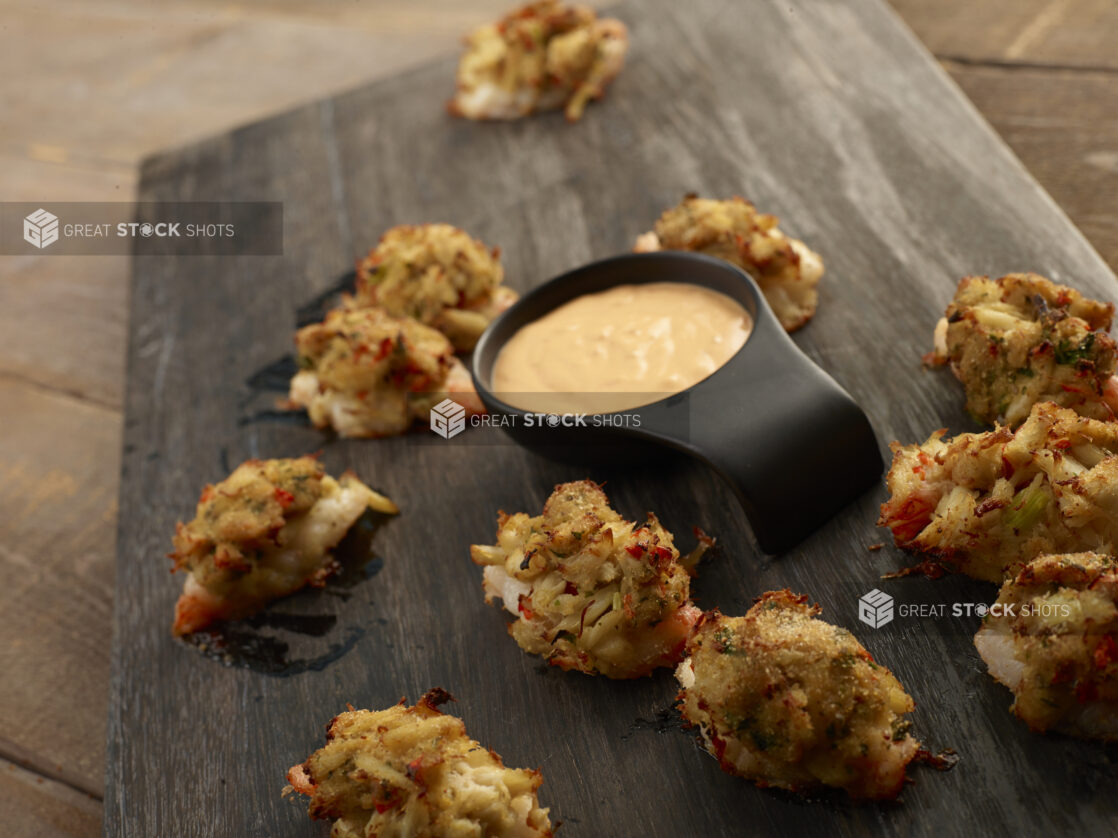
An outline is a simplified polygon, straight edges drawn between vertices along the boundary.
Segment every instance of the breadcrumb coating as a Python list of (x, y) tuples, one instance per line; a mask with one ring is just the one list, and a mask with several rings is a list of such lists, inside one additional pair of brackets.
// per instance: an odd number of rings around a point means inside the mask
[(291, 380), (290, 399), (293, 405), (306, 408), (312, 422), (319, 428), (331, 427), (344, 437), (380, 437), (403, 433), (417, 420), (425, 421), (432, 406), (448, 396), (474, 413), (484, 412), (466, 370), (454, 356), (452, 345), (441, 333), (409, 317), (395, 317), (378, 308), (332, 309), (322, 322), (301, 328), (295, 336), (300, 372)]
[(543, 781), (539, 771), (506, 768), (498, 755), (469, 737), (461, 720), (442, 713), (437, 706), (453, 698), (445, 691), (435, 687), (410, 708), (403, 702), (384, 711), (350, 710), (335, 717), (327, 727), (327, 744), (287, 773), (292, 790), (310, 796), (310, 818), (334, 820), (331, 838), (549, 838), (552, 833), (547, 809), (540, 809), (536, 793)]
[(569, 122), (580, 120), (588, 103), (602, 97), (608, 85), (621, 70), (628, 47), (628, 30), (618, 19), (598, 18), (591, 6), (567, 5), (557, 0), (543, 0), (517, 8), (498, 21), (475, 29), (465, 40), (466, 48), (458, 66), (456, 95), (447, 107), (453, 115), (479, 120), (512, 120), (537, 112), (562, 107)]
[(517, 618), (508, 631), (524, 651), (544, 656), (551, 665), (614, 678), (637, 678), (680, 661), (686, 637), (700, 613), (690, 602), (690, 573), (711, 539), (701, 536), (699, 548), (682, 560), (671, 536), (651, 512), (643, 525), (621, 519), (598, 484), (585, 480), (557, 486), (539, 516), (499, 514), (496, 545), (472, 545), (471, 560), (485, 567), (484, 586), (487, 602), (498, 596)]
[(925, 360), (934, 365), (948, 364), (965, 389), (967, 410), (977, 422), (1015, 427), (1025, 420), (1034, 404), (1049, 400), (1089, 418), (1111, 420), (1115, 417), (1110, 402), (1118, 391), (1109, 383), (1115, 371), (1118, 347), (1108, 334), (1115, 306), (1086, 298), (1078, 292), (1035, 274), (1018, 272), (993, 280), (985, 276), (964, 277), (936, 330), (934, 351)]
[(516, 293), (502, 284), (504, 275), (499, 248), (490, 249), (460, 229), (447, 224), (399, 225), (387, 231), (364, 259), (358, 261), (356, 294), (346, 301), (349, 307), (378, 307), (397, 318), (411, 317), (442, 332), (460, 353), (471, 350), (490, 321), (517, 299)]
[(654, 231), (640, 236), (635, 246), (635, 251), (681, 250), (702, 253), (728, 261), (744, 270), (755, 279), (780, 322), (790, 332), (802, 327), (814, 316), (818, 301), (818, 284), (824, 272), (823, 260), (802, 242), (788, 237), (778, 227), (779, 220), (776, 216), (758, 212), (753, 204), (740, 197), (724, 200), (703, 199), (690, 194), (678, 205), (664, 212), (656, 223)]
[(227, 479), (202, 490), (193, 521), (176, 524), (172, 569), (189, 572), (176, 608), (173, 632), (178, 635), (195, 632), (219, 620), (238, 619), (254, 613), (269, 602), (310, 585), (319, 585), (338, 568), (331, 551), (367, 508), (394, 515), (398, 510), (393, 502), (364, 485), (351, 471), (334, 480), (312, 456), (294, 459), (250, 460), (240, 465)]
[(726, 771), (762, 785), (803, 792), (825, 785), (845, 789), (853, 798), (894, 798), (904, 785), (906, 768), (920, 747), (908, 732), (910, 724), (901, 717), (914, 709), (913, 701), (890, 671), (877, 663), (850, 632), (817, 619), (820, 607), (807, 605), (807, 597), (783, 590), (766, 592), (743, 617), (729, 618), (716, 611), (706, 612), (688, 644), (688, 655), (678, 668), (680, 710), (688, 724), (698, 727), (707, 747)]
[(1118, 423), (1090, 420), (1049, 402), (1034, 404), (1027, 420), (1015, 431), (1008, 428), (944, 439), (945, 430), (936, 431), (923, 445), (892, 444), (894, 458), (886, 480), (891, 496), (881, 508), (880, 526), (889, 527), (899, 548), (933, 555), (958, 570), (976, 578), (1000, 583), (1006, 575), (1016, 574), (1026, 562), (1044, 554), (1090, 551), (1114, 553), (1118, 532)]
[(1015, 577), (1004, 582), (996, 603), (975, 638), (975, 646), (987, 664), (991, 675), (1014, 691), (1015, 701), (1010, 709), (1034, 731), (1057, 731), (1081, 737), (1118, 741), (1118, 563), (1111, 557), (1090, 552), (1043, 556), (1029, 563)]

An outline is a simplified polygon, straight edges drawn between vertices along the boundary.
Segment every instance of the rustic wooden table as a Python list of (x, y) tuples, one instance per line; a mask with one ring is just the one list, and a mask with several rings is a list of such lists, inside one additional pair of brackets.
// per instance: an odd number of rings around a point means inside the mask
[[(0, 823), (10, 835), (96, 835), (100, 830), (115, 514), (120, 439), (125, 266), (114, 260), (43, 259), (0, 262), (0, 327), (7, 339), (0, 353), (0, 393), (6, 433), (0, 441), (0, 529), (6, 537), (0, 550), (0, 630), (7, 639), (0, 649)], [(1118, 16), (1108, 0), (991, 0), (983, 3), (894, 0), (895, 6), (1041, 182), (1113, 266), (1118, 266), (1118, 215), (1112, 202), (1118, 183), (1118, 59), (1112, 47), (1118, 32)], [(135, 155), (155, 148), (141, 144), (122, 152), (114, 147), (113, 114), (102, 114), (100, 135), (87, 126), (66, 143), (35, 143), (33, 133), (8, 135), (0, 153), (8, 163), (5, 198), (103, 199), (131, 188)], [(259, 112), (255, 103), (208, 116), (214, 130)], [(228, 30), (251, 40), (253, 21), (240, 20)], [(151, 86), (151, 77), (137, 72), (120, 83)], [(169, 144), (177, 134), (152, 130), (154, 139)], [(388, 49), (385, 66), (405, 63)], [(95, 61), (97, 54), (79, 54), (70, 60)], [(222, 98), (221, 87), (197, 95)], [(172, 126), (178, 120), (173, 112), (162, 116)], [(107, 24), (97, 33), (112, 42)], [(387, 25), (379, 15), (370, 27)]]

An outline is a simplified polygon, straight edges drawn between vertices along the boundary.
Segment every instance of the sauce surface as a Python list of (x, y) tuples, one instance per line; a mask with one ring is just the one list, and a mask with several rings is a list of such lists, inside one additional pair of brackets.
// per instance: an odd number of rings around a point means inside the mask
[(722, 293), (694, 284), (664, 282), (638, 285), (624, 285), (575, 298), (518, 330), (502, 349), (495, 364), (492, 385), (495, 392), (508, 403), (525, 410), (556, 413), (571, 412), (601, 413), (624, 410), (650, 403), (690, 387), (720, 368), (746, 343), (753, 321), (742, 305)]

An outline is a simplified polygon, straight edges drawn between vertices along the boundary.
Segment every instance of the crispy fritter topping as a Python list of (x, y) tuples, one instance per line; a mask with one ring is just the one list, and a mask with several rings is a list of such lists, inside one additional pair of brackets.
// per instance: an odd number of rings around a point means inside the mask
[(437, 706), (453, 697), (437, 688), (430, 691), (412, 708), (403, 702), (384, 711), (351, 710), (334, 718), (327, 729), (327, 744), (288, 772), (288, 779), (295, 791), (311, 796), (309, 813), (312, 818), (333, 820), (333, 838), (390, 838), (484, 836), (491, 838), (545, 838), (552, 835), (547, 809), (540, 809), (536, 795), (543, 779), (538, 771), (505, 768), (499, 756), (468, 737), (462, 720), (442, 713)]
[(193, 521), (177, 524), (174, 540), (174, 569), (189, 571), (176, 607), (173, 631), (176, 635), (192, 633), (218, 621), (248, 616), (278, 597), (286, 596), (307, 585), (319, 585), (338, 568), (331, 551), (368, 508), (392, 515), (398, 510), (390, 500), (367, 487), (349, 471), (336, 480), (327, 475), (315, 458), (307, 456), (295, 459), (251, 460), (240, 465), (226, 480), (203, 489)]
[(934, 364), (948, 364), (965, 388), (968, 412), (979, 422), (1015, 427), (1024, 421), (1034, 403), (1051, 401), (1092, 419), (1111, 420), (1114, 415), (1105, 398), (1105, 387), (1115, 371), (1118, 347), (1108, 334), (1115, 306), (1086, 298), (1075, 290), (1054, 283), (1036, 274), (1012, 274), (993, 280), (981, 275), (963, 278), (937, 329), (936, 349), (927, 360)]
[(416, 226), (398, 226), (387, 231), (366, 258), (357, 263), (357, 293), (347, 304), (356, 307), (379, 307), (395, 317), (410, 317), (443, 332), (460, 352), (470, 350), (492, 318), (515, 299), (515, 293), (501, 285), (504, 276), (498, 248), (489, 249), (463, 231), (448, 224), (427, 224)]
[(455, 362), (452, 344), (439, 332), (410, 318), (397, 318), (378, 308), (330, 310), (323, 322), (300, 328), (295, 337), (300, 371), (292, 381), (291, 398), (295, 404), (306, 407), (313, 423), (319, 428), (332, 426), (343, 436), (383, 436), (402, 433), (440, 397)]
[(588, 102), (603, 97), (606, 87), (621, 69), (628, 46), (627, 29), (618, 19), (598, 19), (594, 9), (583, 5), (568, 6), (557, 0), (543, 0), (517, 8), (495, 23), (479, 27), (466, 38), (467, 49), (461, 59), (457, 75), (457, 94), (449, 106), (451, 113), (472, 119), (514, 119), (538, 111), (563, 107), (568, 121), (580, 120)]
[(923, 445), (891, 446), (895, 456), (886, 481), (892, 497), (881, 507), (880, 526), (889, 527), (899, 548), (932, 554), (970, 576), (1000, 583), (1006, 574), (1016, 574), (1023, 564), (1043, 554), (1094, 550), (1111, 553), (1118, 540), (1118, 424), (1088, 419), (1051, 403), (1034, 404), (1026, 422), (1015, 433), (1007, 428), (979, 434), (963, 434), (945, 441), (943, 430), (935, 432)]
[(975, 641), (992, 673), (1013, 689), (1016, 700), (1011, 710), (1034, 730), (1056, 730), (1075, 735), (1118, 741), (1118, 563), (1111, 557), (1088, 553), (1043, 556), (1027, 564), (1017, 575), (1003, 584), (997, 601)]
[(724, 200), (711, 200), (689, 195), (679, 205), (664, 212), (656, 223), (654, 234), (642, 236), (638, 241), (636, 250), (681, 250), (702, 253), (736, 264), (755, 279), (782, 325), (790, 332), (800, 328), (814, 315), (818, 300), (818, 283), (824, 272), (822, 260), (801, 241), (789, 238), (778, 227), (779, 220), (776, 216), (758, 212), (752, 203), (740, 197)]
[(250, 460), (238, 466), (230, 476), (220, 483), (206, 486), (200, 496), (195, 517), (189, 524), (177, 524), (174, 540), (175, 551), (171, 554), (175, 570), (187, 570), (204, 580), (224, 575), (229, 576), (250, 571), (265, 549), (273, 547), (281, 530), (287, 522), (305, 513), (324, 493), (325, 470), (314, 457), (305, 456), (296, 459)]
[(641, 677), (661, 666), (675, 665), (681, 657), (684, 641), (699, 612), (690, 604), (690, 573), (709, 539), (688, 557), (682, 560), (671, 536), (651, 513), (644, 524), (626, 521), (610, 507), (602, 488), (589, 480), (558, 485), (539, 516), (500, 514), (496, 546), (472, 545), (471, 559), (485, 568), (486, 600), (498, 596), (518, 618), (510, 627), (510, 633), (524, 651), (545, 656), (549, 663), (564, 668), (616, 678)]
[(726, 770), (762, 785), (802, 791), (825, 785), (842, 788), (855, 798), (895, 798), (904, 783), (906, 766), (920, 748), (901, 716), (914, 710), (914, 703), (891, 672), (877, 663), (850, 632), (817, 619), (820, 607), (807, 605), (807, 598), (784, 590), (765, 593), (743, 617), (729, 618), (716, 611), (706, 613), (688, 644), (689, 659), (681, 664), (677, 676), (684, 688), (679, 695), (681, 712), (688, 723), (699, 727), (708, 747)]
[(392, 316), (379, 307), (355, 310), (336, 309), (329, 312), (323, 322), (306, 326), (298, 331), (295, 338), (300, 369), (313, 370), (323, 388), (354, 394), (384, 390), (424, 392), (441, 383), (447, 372), (453, 351), (449, 343), (440, 333), (409, 318)]

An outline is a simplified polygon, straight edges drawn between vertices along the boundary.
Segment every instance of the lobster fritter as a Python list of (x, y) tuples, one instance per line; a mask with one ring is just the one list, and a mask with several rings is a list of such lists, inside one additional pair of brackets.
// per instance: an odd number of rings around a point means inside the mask
[(443, 332), (459, 352), (469, 351), (492, 319), (516, 300), (516, 293), (502, 284), (504, 274), (498, 247), (491, 249), (462, 230), (447, 224), (426, 224), (414, 226), (398, 226), (388, 230), (364, 259), (358, 261), (356, 295), (346, 301), (350, 307), (377, 307), (396, 317), (410, 317)]
[(1002, 586), (995, 608), (987, 616), (974, 641), (992, 676), (1015, 692), (1015, 702), (1010, 709), (1034, 731), (1057, 731), (1081, 737), (1118, 741), (1118, 564), (1113, 558), (1091, 553), (1044, 556), (1033, 561)]
[(447, 396), (475, 414), (483, 411), (465, 367), (454, 357), (453, 348), (443, 334), (408, 317), (396, 318), (377, 308), (331, 310), (323, 322), (303, 327), (295, 336), (300, 371), (292, 378), (289, 398), (294, 405), (306, 408), (312, 422), (319, 428), (331, 427), (343, 437), (380, 437), (403, 433), (417, 420), (425, 420), (432, 406)]
[(1043, 554), (1088, 551), (1113, 553), (1118, 537), (1118, 424), (1089, 419), (1051, 403), (1034, 404), (1027, 421), (1015, 431), (1005, 428), (943, 440), (944, 430), (936, 431), (923, 445), (891, 446), (895, 456), (886, 481), (892, 497), (881, 507), (880, 526), (889, 527), (899, 548), (931, 554), (971, 577), (996, 582), (1019, 571), (1023, 564)]
[(804, 792), (824, 785), (845, 789), (853, 798), (894, 798), (904, 785), (906, 768), (920, 747), (908, 731), (910, 724), (901, 717), (914, 709), (913, 701), (890, 671), (877, 663), (850, 632), (816, 618), (820, 607), (807, 605), (807, 597), (783, 590), (766, 592), (743, 617), (731, 618), (714, 611), (705, 614), (688, 644), (688, 656), (678, 668), (680, 710), (688, 724), (698, 727), (707, 749), (718, 758), (724, 770), (762, 785)]
[(239, 466), (225, 481), (204, 487), (194, 518), (189, 524), (177, 523), (174, 539), (173, 569), (189, 572), (176, 608), (173, 630), (177, 636), (197, 631), (217, 621), (247, 617), (271, 601), (310, 585), (319, 585), (338, 568), (331, 551), (367, 508), (394, 515), (398, 510), (393, 502), (364, 485), (353, 473), (347, 471), (335, 481), (312, 456), (294, 459), (250, 460)]
[(608, 499), (599, 485), (587, 480), (557, 485), (540, 516), (499, 514), (496, 546), (472, 545), (471, 559), (484, 567), (484, 587), (487, 603), (497, 596), (518, 619), (509, 626), (510, 633), (524, 651), (544, 656), (551, 665), (614, 678), (637, 678), (679, 662), (688, 633), (701, 613), (690, 602), (690, 573), (710, 540), (701, 535), (699, 548), (682, 560), (671, 536), (651, 513), (643, 524), (623, 520), (608, 504)]
[(462, 720), (442, 713), (437, 706), (453, 698), (438, 687), (425, 694), (413, 708), (403, 702), (384, 711), (351, 710), (334, 717), (327, 729), (327, 744), (288, 772), (287, 778), (294, 791), (310, 796), (310, 818), (333, 820), (332, 838), (468, 838), (548, 838), (552, 833), (547, 809), (540, 809), (536, 794), (543, 780), (538, 771), (505, 768), (500, 757), (468, 736)]
[(626, 26), (617, 19), (598, 18), (593, 8), (583, 5), (567, 5), (557, 0), (542, 0), (517, 8), (497, 22), (476, 28), (466, 39), (466, 48), (457, 71), (457, 93), (448, 106), (451, 114), (477, 120), (511, 120), (536, 112), (562, 107), (569, 122), (580, 119), (588, 102), (603, 97), (606, 87), (620, 71), (629, 45)]
[(967, 410), (977, 422), (1015, 427), (1024, 421), (1034, 403), (1052, 401), (1091, 419), (1113, 420), (1111, 402), (1118, 404), (1118, 390), (1110, 382), (1115, 371), (1118, 347), (1108, 334), (1115, 306), (1088, 299), (1075, 290), (1055, 284), (1038, 274), (1012, 274), (993, 280), (983, 276), (964, 277), (935, 332), (935, 350), (926, 360), (935, 365), (948, 364), (965, 389)]
[(788, 237), (778, 227), (779, 220), (776, 216), (758, 212), (752, 203), (740, 197), (724, 200), (710, 200), (688, 195), (679, 205), (664, 212), (656, 223), (654, 230), (639, 237), (635, 246), (635, 251), (682, 250), (702, 253), (728, 261), (742, 269), (755, 279), (780, 322), (789, 332), (804, 326), (815, 313), (818, 300), (818, 284), (824, 272), (822, 259), (802, 242)]

